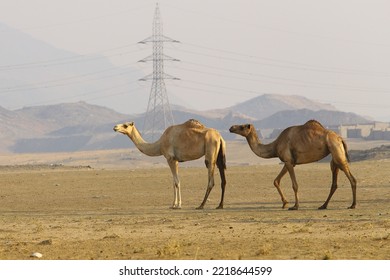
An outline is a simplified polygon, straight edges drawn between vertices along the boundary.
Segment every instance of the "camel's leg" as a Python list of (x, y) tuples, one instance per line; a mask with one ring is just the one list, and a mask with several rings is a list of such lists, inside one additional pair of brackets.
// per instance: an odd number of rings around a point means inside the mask
[(337, 188), (337, 181), (339, 169), (333, 159), (332, 160), (330, 164), (332, 175), (332, 183), (329, 195), (328, 196), (328, 197), (324, 203), (319, 209), (326, 209), (328, 204), (330, 200)]
[(341, 168), (349, 180), (351, 185), (352, 191), (353, 199), (352, 203), (350, 207), (347, 208), (351, 209), (355, 209), (356, 205), (356, 190), (357, 182), (353, 175), (352, 175), (348, 166), (348, 164), (346, 164), (341, 167)]
[(295, 174), (294, 169), (294, 165), (293, 165), (290, 163), (285, 163), (285, 166), (286, 168), (289, 173), (292, 183), (292, 187), (294, 191), (295, 197), (295, 204), (294, 206), (289, 208), (289, 210), (298, 210), (299, 206), (298, 188), (298, 184), (297, 183)]
[(225, 167), (223, 165), (217, 164), (218, 169), (219, 169), (221, 180), (221, 200), (219, 206), (215, 209), (223, 209), (224, 196), (225, 192), (226, 181), (225, 172)]
[(173, 179), (173, 180), (174, 200), (171, 208), (174, 209), (181, 209), (181, 194), (180, 181), (178, 175), (178, 162), (175, 160), (168, 160), (168, 163), (172, 173)]
[(283, 204), (282, 208), (285, 208), (288, 202), (285, 197), (280, 187), (280, 182), (283, 176), (286, 174), (287, 170), (286, 166), (285, 164), (277, 177), (276, 177), (274, 181), (274, 185), (276, 188), (281, 197)]
[(205, 195), (204, 199), (199, 207), (195, 208), (198, 209), (203, 209), (204, 206), (211, 191), (214, 186), (214, 178), (215, 162), (211, 162), (210, 160), (206, 159), (205, 162), (206, 166), (208, 169), (208, 184)]

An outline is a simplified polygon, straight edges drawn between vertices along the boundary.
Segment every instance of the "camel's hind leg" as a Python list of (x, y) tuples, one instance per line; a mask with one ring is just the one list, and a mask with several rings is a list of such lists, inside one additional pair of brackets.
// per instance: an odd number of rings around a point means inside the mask
[(331, 163), (330, 163), (332, 175), (332, 183), (329, 195), (328, 196), (328, 197), (322, 206), (317, 209), (326, 209), (328, 204), (330, 200), (337, 188), (337, 181), (339, 170), (339, 169), (332, 159)]
[(354, 209), (356, 206), (356, 187), (357, 183), (356, 180), (350, 171), (348, 163), (349, 159), (348, 157), (347, 148), (345, 142), (341, 141), (336, 144), (332, 143), (328, 144), (329, 149), (332, 155), (331, 167), (332, 173), (332, 186), (328, 198), (325, 202), (319, 209), (326, 209), (329, 201), (337, 188), (337, 177), (339, 169), (343, 171), (350, 182), (352, 190), (353, 201), (349, 209)]
[(330, 192), (328, 197), (324, 204), (318, 209), (326, 209), (328, 204), (330, 200), (337, 188), (337, 180), (339, 169), (343, 169), (342, 170), (345, 174), (349, 180), (351, 185), (353, 197), (353, 201), (351, 207), (350, 205), (349, 209), (354, 209), (356, 206), (356, 180), (351, 173), (347, 163), (344, 164), (339, 168), (336, 163), (332, 160), (331, 162), (332, 178), (332, 184)]
[(215, 162), (210, 162), (207, 158), (205, 161), (206, 166), (208, 169), (208, 184), (204, 198), (200, 206), (195, 209), (203, 209), (204, 206), (207, 201), (209, 195), (211, 191), (214, 186), (214, 178)]
[(288, 202), (285, 197), (280, 187), (280, 182), (283, 176), (287, 173), (287, 168), (285, 164), (277, 177), (276, 177), (274, 181), (274, 185), (276, 188), (278, 192), (281, 197), (283, 204), (282, 208), (285, 208)]
[(219, 170), (221, 181), (221, 200), (219, 206), (215, 209), (223, 209), (224, 197), (225, 193), (226, 181), (225, 171), (226, 167), (225, 145), (225, 143), (223, 139), (221, 139), (220, 142), (220, 147), (218, 152), (216, 164)]
[(168, 164), (171, 170), (173, 178), (173, 184), (174, 196), (174, 200), (171, 208), (174, 209), (181, 209), (181, 194), (180, 181), (178, 175), (178, 162), (175, 160), (168, 160)]
[(347, 177), (350, 182), (351, 186), (353, 199), (352, 203), (350, 207), (347, 208), (351, 209), (355, 209), (356, 205), (356, 192), (357, 182), (353, 175), (351, 173), (348, 164), (346, 164), (341, 168)]
[(221, 179), (221, 200), (219, 206), (215, 209), (223, 209), (224, 196), (225, 192), (226, 183), (225, 170), (225, 166), (220, 164), (221, 163), (217, 163), (217, 166), (219, 170)]

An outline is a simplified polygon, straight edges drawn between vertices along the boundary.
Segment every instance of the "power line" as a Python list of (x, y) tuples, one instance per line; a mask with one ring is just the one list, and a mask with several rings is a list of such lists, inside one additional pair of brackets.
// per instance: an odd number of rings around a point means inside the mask
[[(68, 64), (73, 64), (92, 61), (101, 60), (105, 60), (110, 57), (121, 56), (128, 54), (136, 53), (145, 50), (137, 49), (139, 50), (128, 51), (111, 54), (103, 55), (105, 56), (94, 54), (86, 54), (74, 55), (66, 57), (55, 59), (45, 60), (15, 64), (4, 65), (0, 65), (0, 71), (18, 70), (22, 69), (39, 68), (43, 68)], [(136, 44), (128, 45), (113, 48), (106, 50), (101, 51), (102, 54), (109, 51), (121, 49), (130, 46), (135, 46)]]
[[(255, 78), (245, 78), (241, 77), (210, 72), (211, 71), (189, 69), (184, 67), (172, 66), (175, 68), (181, 70), (199, 73), (199, 74), (210, 75), (231, 79), (246, 81), (266, 83), (281, 85), (285, 85), (297, 87), (312, 88), (335, 89), (352, 91), (367, 92), (371, 92), (390, 93), (390, 89), (367, 88), (361, 87), (356, 87), (348, 85), (336, 84), (323, 83), (315, 82), (309, 82), (295, 79), (283, 78), (272, 76), (258, 74), (232, 70), (216, 67), (208, 65), (204, 68), (211, 69), (217, 69), (228, 72), (248, 75)], [(255, 77), (259, 77), (266, 78), (275, 80), (277, 81), (261, 80)], [(192, 63), (195, 65), (202, 65), (197, 63)], [(183, 61), (184, 65), (187, 61)], [(297, 83), (290, 83), (295, 82)]]
[(273, 61), (278, 61), (285, 64), (292, 64), (290, 65), (282, 65), (274, 63), (267, 63), (256, 61), (252, 58), (265, 59), (264, 58), (253, 56), (245, 56), (251, 60), (246, 60), (232, 57), (228, 57), (214, 54), (210, 54), (199, 52), (181, 49), (174, 49), (177, 51), (206, 57), (218, 59), (220, 60), (231, 61), (250, 64), (265, 66), (287, 69), (299, 70), (313, 72), (317, 72), (338, 74), (359, 75), (368, 75), (382, 77), (390, 77), (390, 73), (376, 72), (372, 72), (356, 70), (348, 69), (325, 67), (309, 65), (310, 64), (294, 63), (280, 60), (270, 59), (266, 59)]
[(251, 59), (256, 59), (268, 61), (276, 63), (289, 64), (295, 66), (299, 66), (307, 68), (327, 70), (330, 71), (338, 71), (337, 73), (341, 72), (353, 74), (360, 74), (364, 75), (368, 74), (382, 76), (389, 77), (390, 75), (389, 73), (381, 72), (376, 72), (358, 69), (354, 69), (338, 67), (321, 66), (293, 61), (272, 58), (255, 55), (250, 55), (232, 51), (220, 49), (221, 48), (212, 48), (204, 46), (198, 44), (186, 43), (184, 41), (183, 46), (191, 46), (202, 49), (213, 51), (220, 53), (222, 52), (224, 53), (231, 54)]
[(0, 94), (3, 95), (7, 93), (30, 90), (45, 89), (67, 86), (72, 85), (88, 82), (97, 80), (101, 80), (115, 77), (127, 75), (131, 72), (137, 71), (135, 69), (127, 70), (123, 72), (109, 75), (105, 76), (95, 77), (78, 81), (65, 83), (59, 83), (51, 84), (49, 83), (55, 82), (59, 82), (83, 77), (93, 75), (99, 72), (106, 72), (109, 70), (105, 69), (107, 70), (98, 71), (94, 73), (90, 73), (82, 75), (65, 78), (57, 80), (54, 80), (33, 86), (29, 86), (25, 87), (21, 86), (20, 87), (6, 88), (0, 89)]

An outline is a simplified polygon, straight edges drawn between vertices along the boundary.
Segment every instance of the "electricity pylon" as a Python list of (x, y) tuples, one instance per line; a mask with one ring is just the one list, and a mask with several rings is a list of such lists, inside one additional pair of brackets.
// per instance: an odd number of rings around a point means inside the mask
[(179, 79), (164, 73), (164, 60), (180, 61), (171, 57), (164, 55), (163, 50), (163, 46), (164, 42), (179, 42), (163, 35), (163, 28), (158, 3), (156, 5), (153, 23), (152, 34), (153, 35), (138, 43), (146, 44), (152, 42), (153, 44), (153, 54), (139, 61), (139, 62), (153, 61), (153, 70), (152, 74), (146, 76), (139, 81), (143, 81), (152, 80), (152, 84), (146, 113), (144, 122), (143, 133), (145, 139), (152, 140), (156, 140), (168, 126), (175, 124), (170, 106), (164, 80), (167, 79), (173, 79), (177, 80)]

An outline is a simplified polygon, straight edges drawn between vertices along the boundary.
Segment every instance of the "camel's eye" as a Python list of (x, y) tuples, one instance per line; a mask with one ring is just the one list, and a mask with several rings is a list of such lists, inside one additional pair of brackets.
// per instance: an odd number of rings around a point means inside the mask
[(123, 128), (125, 129), (129, 126), (127, 124), (123, 124)]

